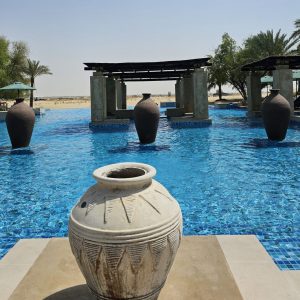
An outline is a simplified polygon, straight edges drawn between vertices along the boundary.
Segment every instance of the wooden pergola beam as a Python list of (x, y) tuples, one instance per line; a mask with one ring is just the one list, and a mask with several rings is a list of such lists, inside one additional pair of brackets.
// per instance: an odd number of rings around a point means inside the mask
[(284, 55), (286, 56), (270, 56), (265, 58), (242, 66), (241, 70), (244, 71), (271, 71), (276, 69), (276, 66), (281, 65), (288, 65), (290, 70), (291, 69), (300, 69), (300, 55), (294, 55), (288, 56)]
[(186, 70), (191, 69), (199, 68), (205, 66), (210, 66), (209, 59), (211, 58), (207, 57), (205, 58), (201, 58), (186, 60), (169, 61), (151, 62), (139, 62), (117, 63), (83, 63), (86, 65), (85, 70), (90, 71), (98, 71), (110, 73), (126, 72), (149, 71), (174, 71), (182, 69)]

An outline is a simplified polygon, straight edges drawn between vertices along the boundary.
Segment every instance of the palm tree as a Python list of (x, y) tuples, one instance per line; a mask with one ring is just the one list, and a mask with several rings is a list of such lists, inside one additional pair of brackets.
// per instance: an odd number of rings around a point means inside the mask
[(298, 54), (300, 54), (300, 19), (297, 19), (294, 23), (294, 24), (296, 28), (292, 35), (293, 38), (299, 42), (297, 49)]
[[(50, 75), (52, 74), (50, 71), (49, 67), (44, 65), (40, 65), (40, 61), (38, 61), (27, 59), (27, 64), (23, 71), (23, 73), (30, 77), (30, 81), (31, 87), (34, 87), (34, 83), (35, 79), (37, 76), (46, 75)], [(30, 107), (33, 107), (33, 90), (31, 91), (30, 100)]]
[(300, 38), (300, 19), (297, 19), (294, 23), (294, 24), (296, 28), (297, 29), (293, 32), (292, 37), (299, 40)]
[(292, 36), (288, 37), (287, 34), (281, 33), (280, 29), (275, 35), (272, 29), (265, 32), (261, 32), (256, 35), (250, 37), (244, 42), (246, 56), (249, 58), (249, 61), (257, 60), (266, 57), (274, 55), (287, 55), (292, 54), (296, 51), (292, 48), (297, 45), (298, 42), (299, 41)]

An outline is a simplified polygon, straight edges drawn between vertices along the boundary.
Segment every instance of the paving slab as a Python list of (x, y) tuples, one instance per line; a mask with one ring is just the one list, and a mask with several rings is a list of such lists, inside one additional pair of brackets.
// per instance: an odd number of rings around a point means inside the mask
[(248, 300), (300, 300), (300, 294), (294, 285), (294, 281), (289, 282), (285, 276), (283, 271), (280, 271), (269, 255), (255, 236), (240, 235), (236, 236), (216, 236), (224, 253), (231, 271), (239, 288), (242, 295), (243, 299)]
[(284, 271), (282, 272), (289, 283), (291, 287), (291, 288), (296, 289), (299, 295), (299, 300), (300, 298), (300, 270), (296, 270), (294, 271)]
[[(167, 280), (166, 284), (159, 297), (159, 300), (182, 300), (186, 299), (191, 300), (242, 300), (241, 295), (229, 268), (216, 236), (194, 236), (192, 237), (184, 237), (173, 266)], [(96, 299), (90, 295), (84, 280), (69, 247), (69, 243), (67, 239), (51, 239), (51, 240), (22, 281), (17, 287), (9, 299), (12, 300), (67, 300), (71, 299), (86, 300)]]
[(0, 299), (4, 300), (8, 299), (16, 287), (21, 281), (44, 249), (49, 241), (49, 239), (24, 239), (17, 242), (13, 248), (0, 260)]

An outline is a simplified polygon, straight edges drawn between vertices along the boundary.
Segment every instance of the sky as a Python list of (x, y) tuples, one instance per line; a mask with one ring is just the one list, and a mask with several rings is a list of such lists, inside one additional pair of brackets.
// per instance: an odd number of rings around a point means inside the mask
[[(194, 0), (82, 0), (37, 0), (15, 1), (0, 0), (0, 35), (4, 36), (11, 41), (25, 41), (30, 49), (30, 58), (50, 67), (53, 74), (36, 78), (36, 96), (42, 97), (51, 96), (86, 96), (90, 95), (89, 78), (93, 72), (84, 71), (84, 62), (117, 62), (174, 60), (198, 58), (212, 54), (221, 41), (222, 34), (227, 32), (240, 46), (246, 38), (259, 32), (271, 29), (275, 31), (281, 29), (283, 33), (291, 34), (294, 29), (294, 21), (300, 17), (300, 0), (294, 0), (212, 0), (208, 1)], [(174, 82), (141, 82), (127, 84), (127, 95), (140, 94), (144, 92), (165, 94), (170, 91), (174, 94)]]

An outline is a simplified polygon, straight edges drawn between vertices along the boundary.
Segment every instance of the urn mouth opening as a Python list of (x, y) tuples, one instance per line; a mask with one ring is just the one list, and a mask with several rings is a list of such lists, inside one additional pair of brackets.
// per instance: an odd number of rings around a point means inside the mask
[(107, 174), (107, 177), (110, 178), (133, 178), (141, 176), (146, 174), (146, 172), (144, 169), (129, 167), (127, 168), (120, 169), (116, 170), (113, 170)]
[(108, 185), (116, 185), (129, 186), (143, 184), (147, 182), (151, 182), (152, 178), (156, 173), (156, 169), (149, 165), (140, 163), (128, 162), (120, 163), (108, 165), (97, 169), (93, 172), (93, 177), (100, 183)]

